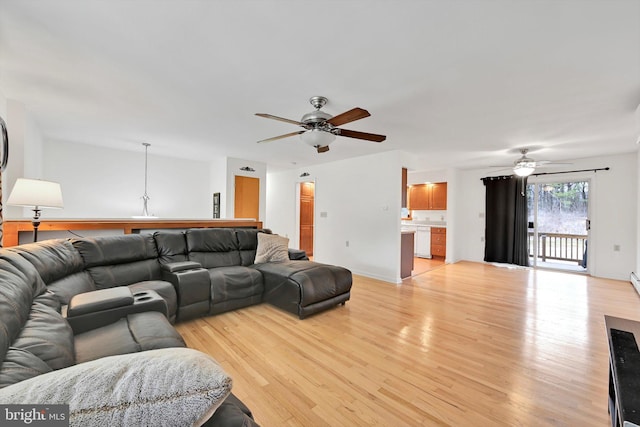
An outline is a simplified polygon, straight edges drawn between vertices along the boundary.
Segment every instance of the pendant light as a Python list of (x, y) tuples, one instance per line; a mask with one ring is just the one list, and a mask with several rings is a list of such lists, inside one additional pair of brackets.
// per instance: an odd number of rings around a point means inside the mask
[(147, 193), (148, 175), (148, 148), (151, 144), (146, 142), (141, 144), (145, 147), (145, 159), (144, 176), (145, 174), (144, 183), (144, 195), (142, 196), (143, 204), (142, 215), (138, 216), (134, 216), (134, 218), (141, 219), (152, 219), (157, 217), (149, 214), (148, 206), (148, 202), (150, 198)]

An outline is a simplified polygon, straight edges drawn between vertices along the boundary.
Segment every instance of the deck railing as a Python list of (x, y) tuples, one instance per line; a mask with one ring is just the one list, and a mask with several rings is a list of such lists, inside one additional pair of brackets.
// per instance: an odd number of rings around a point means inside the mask
[[(572, 261), (583, 265), (583, 258), (585, 254), (587, 235), (564, 234), (552, 233), (542, 233), (538, 232), (538, 256), (543, 262), (549, 260)], [(529, 256), (533, 258), (534, 244), (534, 233), (529, 231)]]

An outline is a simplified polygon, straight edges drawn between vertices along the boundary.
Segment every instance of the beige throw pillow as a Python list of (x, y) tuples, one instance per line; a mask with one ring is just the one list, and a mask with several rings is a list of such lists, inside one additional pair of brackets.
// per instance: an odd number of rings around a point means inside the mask
[(289, 261), (288, 250), (289, 239), (275, 234), (257, 233), (258, 242), (254, 264), (272, 262)]

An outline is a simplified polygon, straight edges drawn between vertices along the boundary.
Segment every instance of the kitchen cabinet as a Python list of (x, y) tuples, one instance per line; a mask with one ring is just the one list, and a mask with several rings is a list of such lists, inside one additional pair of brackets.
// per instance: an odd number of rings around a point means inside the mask
[(433, 256), (446, 257), (446, 228), (440, 227), (431, 227), (431, 255)]
[(418, 184), (410, 186), (409, 193), (409, 208), (412, 210), (447, 210), (447, 182), (443, 183)]
[(414, 238), (415, 232), (410, 231), (406, 231), (401, 233), (401, 278), (405, 278), (411, 276), (411, 273), (414, 267)]
[(431, 185), (431, 201), (430, 210), (447, 210), (447, 183), (436, 183)]

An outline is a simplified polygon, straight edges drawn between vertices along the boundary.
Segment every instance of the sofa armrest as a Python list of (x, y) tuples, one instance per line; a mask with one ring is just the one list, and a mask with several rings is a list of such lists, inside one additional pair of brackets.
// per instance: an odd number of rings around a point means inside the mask
[[(211, 294), (211, 284), (209, 273), (207, 269), (202, 268), (200, 264), (196, 262), (182, 262), (178, 263), (165, 264), (167, 266), (174, 266), (162, 269), (162, 279), (169, 282), (174, 286), (177, 295), (178, 303), (176, 318), (180, 321), (203, 316), (209, 313)], [(188, 268), (191, 264), (192, 268)]]
[(163, 272), (173, 273), (177, 273), (177, 272), (190, 270), (199, 269), (203, 267), (200, 263), (193, 261), (183, 261), (181, 262), (177, 262), (162, 264), (161, 268)]
[(290, 261), (291, 260), (309, 260), (308, 255), (307, 257), (306, 251), (298, 249), (288, 248), (288, 253)]
[(94, 312), (108, 310), (114, 308), (132, 305), (134, 302), (134, 297), (129, 288), (125, 287), (117, 287), (113, 288), (105, 289), (78, 294), (72, 297), (67, 308), (67, 318)]
[(75, 335), (94, 329), (105, 326), (131, 314), (152, 311), (157, 311), (168, 317), (167, 303), (157, 292), (150, 290), (132, 293), (128, 287), (116, 287), (79, 294), (73, 297), (68, 305), (62, 310)]

